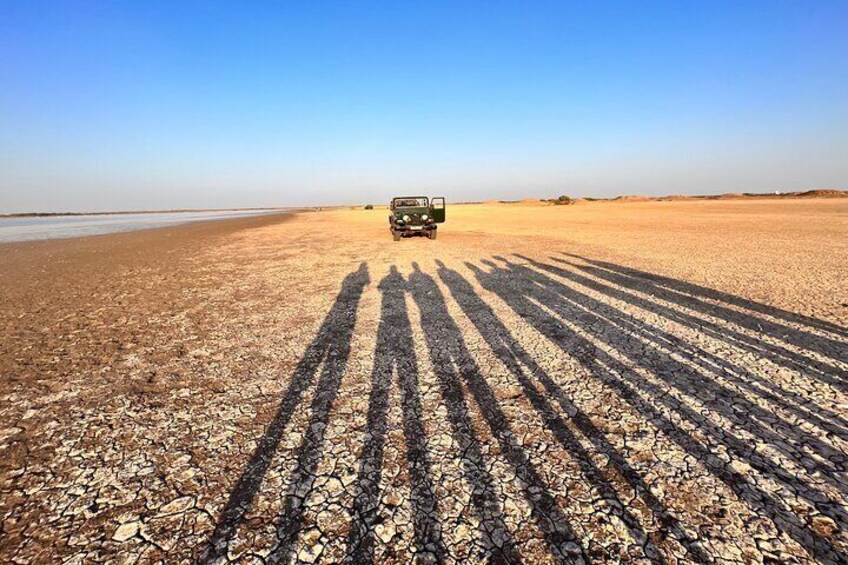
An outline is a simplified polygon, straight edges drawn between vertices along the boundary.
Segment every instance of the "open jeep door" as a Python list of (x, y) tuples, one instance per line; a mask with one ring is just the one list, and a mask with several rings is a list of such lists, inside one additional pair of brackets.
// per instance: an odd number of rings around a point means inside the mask
[(445, 206), (445, 201), (444, 197), (433, 197), (431, 200), (431, 216), (435, 223), (441, 223), (445, 222), (446, 213)]

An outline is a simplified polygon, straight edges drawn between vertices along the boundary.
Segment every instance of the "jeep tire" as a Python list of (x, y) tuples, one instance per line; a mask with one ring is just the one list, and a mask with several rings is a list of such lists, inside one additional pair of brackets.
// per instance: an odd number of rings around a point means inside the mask
[(400, 241), (401, 239), (401, 233), (398, 231), (392, 230), (392, 234), (394, 242), (395, 241)]

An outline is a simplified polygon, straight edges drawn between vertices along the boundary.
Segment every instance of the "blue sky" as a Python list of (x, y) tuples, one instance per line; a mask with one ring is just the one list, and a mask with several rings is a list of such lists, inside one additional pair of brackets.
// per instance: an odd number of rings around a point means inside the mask
[(381, 202), (398, 193), (444, 194), (451, 200), (503, 198), (766, 191), (848, 186), (848, 2), (458, 2), (294, 2), (290, 3), (148, 2), (2, 2), (0, 15), (0, 212), (265, 206)]

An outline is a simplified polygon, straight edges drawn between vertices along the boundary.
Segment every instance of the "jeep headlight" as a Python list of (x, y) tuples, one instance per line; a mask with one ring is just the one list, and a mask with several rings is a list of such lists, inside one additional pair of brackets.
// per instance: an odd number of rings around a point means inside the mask
[(424, 221), (428, 220), (428, 216), (429, 217), (427, 214), (423, 214), (421, 217), (422, 220)]
[(402, 218), (404, 222), (409, 222), (410, 220), (410, 219), (409, 215), (404, 215)]

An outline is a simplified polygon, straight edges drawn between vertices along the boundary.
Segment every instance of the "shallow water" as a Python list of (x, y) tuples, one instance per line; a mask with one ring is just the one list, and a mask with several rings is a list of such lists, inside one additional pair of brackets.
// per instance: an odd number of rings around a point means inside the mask
[(196, 221), (242, 217), (273, 213), (267, 210), (254, 211), (225, 211), (116, 214), (37, 217), (16, 217), (0, 218), (0, 243), (75, 237), (154, 228)]

